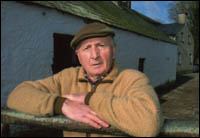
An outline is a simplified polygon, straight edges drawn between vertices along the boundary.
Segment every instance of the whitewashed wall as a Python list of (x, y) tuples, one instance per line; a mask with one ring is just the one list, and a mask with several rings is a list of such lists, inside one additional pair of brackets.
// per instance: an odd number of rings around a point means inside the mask
[[(68, 14), (64, 14), (52, 9), (34, 6), (13, 2), (1, 2), (1, 29), (2, 27), (1, 39), (1, 106), (4, 106), (6, 102), (8, 94), (20, 83), (27, 80), (35, 80), (50, 76), (52, 73), (51, 67), (53, 60), (53, 33), (69, 34), (73, 35), (85, 24), (81, 18)], [(144, 67), (144, 71), (150, 79), (152, 85), (155, 86), (162, 84), (169, 80), (175, 80), (176, 76), (176, 46), (171, 44), (149, 38), (126, 31), (114, 28), (116, 32), (117, 54), (116, 58), (120, 68), (138, 68), (138, 62), (139, 58), (146, 58)]]
[(176, 45), (153, 39), (146, 37), (130, 32), (117, 29), (115, 29), (117, 34), (115, 40), (118, 46), (117, 47), (117, 57), (116, 57), (119, 62), (119, 67), (122, 68), (131, 68), (138, 69), (139, 59), (140, 58), (145, 58), (144, 69), (144, 73), (149, 77), (150, 81), (150, 82), (153, 86), (157, 86), (176, 79), (176, 63), (177, 49)]
[[(27, 80), (35, 80), (50, 76), (52, 73), (51, 66), (53, 62), (53, 33), (75, 34), (84, 23), (80, 19), (75, 16), (65, 15), (53, 9), (25, 5), (20, 3), (12, 2), (1, 2), (1, 26), (2, 30), (1, 35), (1, 105), (4, 104), (7, 99), (7, 95), (21, 82)], [(43, 12), (46, 12), (45, 16), (44, 17)]]

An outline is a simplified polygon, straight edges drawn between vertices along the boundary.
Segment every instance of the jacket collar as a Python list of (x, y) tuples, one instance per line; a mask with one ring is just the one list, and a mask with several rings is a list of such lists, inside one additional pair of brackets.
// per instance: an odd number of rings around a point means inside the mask
[[(108, 75), (103, 78), (102, 82), (113, 82), (117, 76), (119, 71), (118, 66), (116, 62), (117, 61), (114, 61), (112, 69)], [(78, 81), (83, 82), (88, 82), (89, 80), (85, 77), (84, 72), (84, 70), (82, 66), (81, 65), (78, 76)]]

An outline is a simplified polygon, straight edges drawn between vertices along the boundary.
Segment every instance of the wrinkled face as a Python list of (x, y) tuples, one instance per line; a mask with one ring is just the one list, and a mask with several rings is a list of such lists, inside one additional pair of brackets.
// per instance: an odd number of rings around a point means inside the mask
[(108, 36), (106, 37), (98, 37), (87, 39), (83, 41), (79, 44), (79, 48), (76, 51), (76, 53), (78, 57), (80, 63), (87, 73), (92, 77), (99, 76), (105, 74), (110, 68), (112, 64), (115, 54), (116, 49), (112, 40), (112, 37)]

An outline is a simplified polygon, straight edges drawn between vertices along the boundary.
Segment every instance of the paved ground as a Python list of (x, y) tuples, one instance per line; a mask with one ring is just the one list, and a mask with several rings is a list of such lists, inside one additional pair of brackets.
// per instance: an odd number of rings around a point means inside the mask
[(159, 92), (159, 96), (161, 100), (161, 105), (163, 112), (164, 116), (171, 118), (184, 119), (190, 119), (199, 120), (199, 73), (190, 73), (192, 74), (187, 74), (179, 76), (177, 76), (177, 80), (175, 84), (172, 85), (174, 86), (167, 87), (163, 89), (163, 94), (161, 89)]

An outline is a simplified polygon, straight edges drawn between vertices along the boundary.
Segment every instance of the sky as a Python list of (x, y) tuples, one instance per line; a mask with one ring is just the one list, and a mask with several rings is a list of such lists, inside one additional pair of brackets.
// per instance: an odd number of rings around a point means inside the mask
[(172, 2), (174, 1), (132, 1), (131, 4), (131, 8), (135, 10), (140, 13), (144, 14), (144, 15), (149, 17), (155, 20), (157, 19), (161, 20), (163, 24), (165, 24), (174, 23), (167, 17), (169, 16), (168, 11), (169, 6), (167, 5)]

